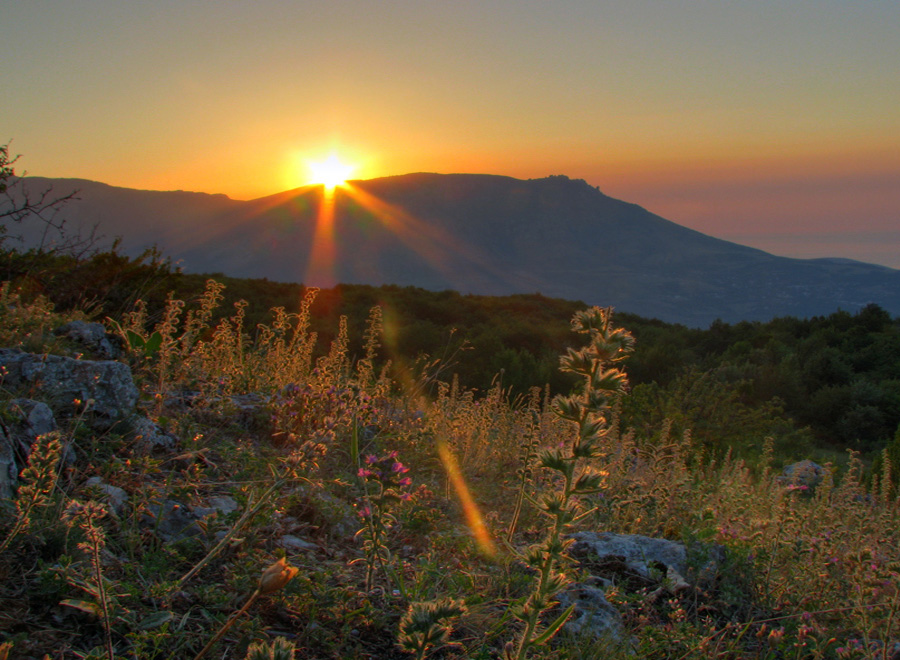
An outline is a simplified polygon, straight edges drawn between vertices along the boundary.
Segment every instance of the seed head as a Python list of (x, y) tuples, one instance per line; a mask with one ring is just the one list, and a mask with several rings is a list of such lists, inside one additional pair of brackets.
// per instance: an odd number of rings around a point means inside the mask
[(258, 590), (260, 594), (267, 594), (282, 589), (300, 570), (287, 564), (283, 557), (265, 570), (262, 575), (259, 582)]

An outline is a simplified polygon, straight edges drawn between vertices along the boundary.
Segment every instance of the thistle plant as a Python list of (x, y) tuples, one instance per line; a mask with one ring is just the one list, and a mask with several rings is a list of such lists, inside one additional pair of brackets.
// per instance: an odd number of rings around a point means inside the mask
[(366, 571), (366, 591), (373, 589), (376, 575), (380, 570), (394, 582), (401, 593), (406, 596), (402, 579), (391, 569), (392, 556), (388, 546), (388, 535), (397, 522), (391, 511), (397, 503), (413, 499), (409, 489), (412, 483), (412, 479), (403, 475), (410, 469), (399, 461), (397, 452), (393, 451), (380, 458), (374, 455), (368, 455), (358, 473), (363, 488), (362, 505), (358, 512), (365, 523), (355, 536), (362, 538)]
[(610, 414), (614, 400), (625, 392), (627, 380), (624, 372), (616, 366), (630, 354), (634, 343), (633, 337), (625, 330), (611, 325), (611, 310), (595, 307), (575, 314), (572, 321), (572, 330), (587, 335), (588, 344), (579, 350), (571, 349), (560, 360), (562, 371), (578, 374), (583, 380), (581, 391), (568, 396), (558, 396), (553, 400), (552, 409), (559, 417), (570, 422), (577, 429), (569, 445), (544, 451), (539, 458), (541, 466), (557, 473), (562, 482), (560, 490), (546, 493), (538, 502), (540, 512), (552, 521), (550, 529), (544, 541), (528, 550), (523, 559), (539, 573), (533, 592), (512, 613), (526, 625), (517, 643), (508, 643), (503, 651), (506, 660), (521, 660), (527, 657), (531, 649), (549, 641), (565, 623), (574, 608), (574, 603), (552, 622), (541, 629), (540, 616), (551, 608), (553, 597), (565, 586), (566, 578), (557, 568), (564, 562), (563, 552), (572, 541), (564, 538), (566, 529), (589, 513), (582, 510), (581, 497), (601, 491), (605, 475), (593, 469), (589, 462), (605, 455), (605, 441), (611, 429)]
[(435, 601), (412, 603), (400, 621), (398, 643), (401, 649), (415, 654), (416, 660), (423, 660), (430, 649), (446, 645), (451, 631), (449, 621), (458, 617), (466, 612), (464, 602), (446, 598)]
[(254, 643), (249, 646), (244, 660), (293, 660), (296, 647), (290, 642), (280, 637), (275, 639), (271, 645), (267, 645), (262, 643)]

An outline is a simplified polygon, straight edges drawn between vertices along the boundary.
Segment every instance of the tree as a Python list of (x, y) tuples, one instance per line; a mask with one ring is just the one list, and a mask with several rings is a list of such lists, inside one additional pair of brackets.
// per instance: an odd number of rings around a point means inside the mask
[(21, 240), (21, 236), (11, 235), (8, 230), (12, 224), (20, 224), (27, 220), (35, 219), (43, 225), (39, 244), (34, 246), (38, 251), (45, 250), (52, 240), (53, 246), (52, 251), (74, 254), (83, 254), (89, 251), (97, 241), (95, 229), (86, 236), (76, 233), (67, 232), (65, 228), (65, 220), (59, 218), (59, 211), (67, 202), (77, 199), (77, 190), (62, 196), (54, 196), (52, 188), (36, 191), (23, 184), (24, 176), (16, 176), (14, 165), (19, 159), (20, 155), (10, 156), (9, 143), (0, 146), (0, 247), (3, 247), (7, 239)]

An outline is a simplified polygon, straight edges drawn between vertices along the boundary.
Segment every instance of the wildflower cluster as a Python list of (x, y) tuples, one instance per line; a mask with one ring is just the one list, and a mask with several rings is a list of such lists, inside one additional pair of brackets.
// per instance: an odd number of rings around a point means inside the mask
[(392, 511), (398, 503), (412, 500), (413, 495), (411, 491), (412, 479), (405, 475), (410, 469), (398, 460), (398, 451), (392, 451), (383, 456), (367, 455), (362, 466), (358, 471), (362, 492), (360, 506), (358, 512), (364, 523), (356, 536), (362, 539), (366, 567), (366, 589), (371, 590), (374, 585), (375, 574), (379, 569), (388, 575), (397, 586), (400, 592), (404, 591), (402, 582), (391, 568), (392, 556), (388, 546), (388, 533), (398, 525), (397, 520)]
[(327, 453), (329, 447), (339, 440), (350, 436), (374, 421), (376, 414), (376, 401), (366, 392), (355, 388), (320, 384), (316, 380), (302, 385), (289, 384), (273, 399), (271, 421), (273, 428), (273, 439), (279, 444), (293, 448), (301, 467), (314, 467), (320, 457)]

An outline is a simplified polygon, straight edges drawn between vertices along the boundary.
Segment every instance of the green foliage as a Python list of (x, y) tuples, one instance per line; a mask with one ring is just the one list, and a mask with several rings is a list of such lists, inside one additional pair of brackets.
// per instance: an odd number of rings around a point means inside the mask
[(374, 587), (377, 572), (384, 573), (402, 595), (407, 596), (404, 582), (393, 566), (393, 558), (389, 545), (389, 536), (398, 523), (395, 512), (401, 503), (414, 499), (411, 490), (412, 480), (406, 474), (410, 469), (399, 461), (397, 450), (382, 456), (368, 455), (357, 473), (362, 490), (361, 505), (358, 510), (363, 523), (356, 536), (361, 539), (366, 567), (365, 589), (370, 590)]

